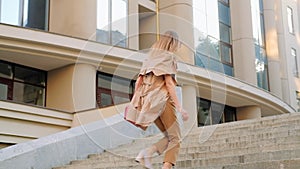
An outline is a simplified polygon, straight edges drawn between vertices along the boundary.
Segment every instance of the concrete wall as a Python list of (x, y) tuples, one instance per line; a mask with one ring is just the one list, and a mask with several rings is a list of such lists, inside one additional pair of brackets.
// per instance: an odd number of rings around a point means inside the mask
[(11, 145), (25, 142), (45, 136), (66, 130), (70, 128), (73, 118), (73, 114), (66, 112), (59, 111), (42, 108), (33, 106), (0, 101), (0, 127), (1, 131), (0, 136), (0, 147), (5, 147)]
[(237, 120), (241, 120), (252, 119), (261, 118), (262, 114), (261, 115), (261, 110), (259, 106), (244, 106), (246, 107), (241, 107), (237, 108)]
[(47, 104), (46, 102), (47, 107), (60, 110), (72, 112), (96, 108), (96, 69), (94, 66), (86, 64), (74, 64), (76, 65), (71, 65), (58, 69), (48, 72), (47, 87)]
[(30, 169), (47, 169), (68, 164), (72, 160), (84, 159), (90, 154), (100, 153), (104, 151), (118, 146), (124, 144), (129, 143), (133, 140), (158, 133), (158, 129), (153, 126), (148, 129), (147, 132), (143, 132), (128, 122), (124, 121), (120, 116), (115, 116), (104, 120), (77, 127), (67, 130), (63, 132), (47, 136), (39, 139), (5, 148), (0, 150), (0, 160), (1, 162), (0, 169), (11, 169), (15, 168)]
[(71, 65), (62, 68), (53, 70), (48, 72), (47, 85), (46, 104), (48, 108), (51, 108), (59, 110), (63, 110), (71, 112), (74, 112), (74, 108), (72, 90), (72, 78), (74, 67), (75, 66)]
[(78, 0), (51, 0), (50, 4), (49, 27), (49, 31), (52, 32), (70, 36), (82, 38), (87, 39), (95, 39), (96, 26), (97, 22), (97, 0), (90, 0), (86, 1)]

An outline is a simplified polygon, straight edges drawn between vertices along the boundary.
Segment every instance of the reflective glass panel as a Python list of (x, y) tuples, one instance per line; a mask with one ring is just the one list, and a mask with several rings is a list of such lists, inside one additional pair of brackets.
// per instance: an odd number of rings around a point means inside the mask
[(263, 22), (263, 17), (260, 12), (259, 0), (251, 0), (252, 19), (253, 30), (253, 34), (256, 45), (257, 44), (261, 46), (265, 45), (264, 44), (264, 36), (263, 32), (264, 27)]
[(212, 37), (208, 37), (208, 48), (209, 56), (218, 60), (221, 60), (219, 53), (219, 41), (216, 39)]
[(46, 82), (46, 77), (44, 72), (43, 71), (39, 71), (32, 69), (30, 69), (23, 67), (16, 66), (15, 69), (15, 75), (14, 79), (18, 81), (24, 82), (32, 84), (45, 86)]
[(108, 106), (112, 105), (112, 100), (111, 95), (105, 93), (101, 93), (101, 101), (100, 102), (102, 107)]
[(12, 69), (11, 65), (10, 65), (6, 63), (0, 62), (0, 77), (11, 79), (12, 79), (13, 74), (12, 73)]
[(119, 46), (126, 47), (127, 37), (127, 0), (113, 0), (112, 3), (112, 20), (111, 18), (112, 28), (111, 32), (112, 34), (112, 44), (115, 45)]
[(44, 88), (26, 84), (22, 83), (15, 82), (14, 84), (13, 95), (13, 100), (19, 102), (43, 106), (44, 104), (45, 93)]
[(97, 26), (96, 37), (98, 42), (107, 43), (109, 43), (109, 29), (110, 31), (109, 18), (110, 14), (109, 7), (109, 0), (98, 0), (97, 3)]
[(0, 22), (3, 23), (14, 25), (20, 25), (22, 16), (21, 10), (19, 9), (22, 9), (21, 6), (20, 0), (1, 0), (1, 6), (0, 4), (1, 10), (0, 8), (1, 15), (0, 13), (1, 19), (0, 17)]
[(196, 50), (197, 52), (208, 56), (209, 54), (209, 47), (208, 49), (210, 42), (208, 38), (209, 37), (203, 34), (200, 35), (202, 36), (199, 36), (197, 40), (198, 42), (196, 46)]
[(231, 48), (229, 46), (225, 45), (221, 45), (221, 51), (222, 61), (230, 64), (232, 63), (231, 54)]
[(23, 17), (23, 24), (22, 26), (33, 28), (35, 28), (43, 30), (47, 30), (48, 22), (48, 0), (24, 0)]
[(195, 61), (197, 66), (199, 66), (203, 68), (208, 68), (209, 66), (209, 58), (207, 56), (203, 55), (200, 53), (196, 53), (196, 60)]
[(207, 36), (204, 34), (207, 34), (207, 24), (206, 9), (205, 0), (193, 0), (193, 20), (194, 28), (195, 44), (197, 47), (198, 43), (198, 39), (204, 36)]
[(224, 72), (225, 74), (230, 76), (234, 76), (234, 71), (233, 67), (226, 64), (223, 64)]
[(224, 24), (220, 23), (220, 40), (224, 42), (226, 42), (230, 44), (231, 42), (231, 28), (228, 26)]
[(227, 25), (231, 25), (230, 16), (230, 9), (229, 7), (224, 5), (225, 4), (219, 3), (219, 16), (220, 22), (221, 22)]
[(210, 110), (210, 101), (205, 100), (201, 100), (200, 98), (197, 99), (198, 105), (198, 114), (197, 118), (198, 122), (198, 126), (204, 126), (209, 125), (211, 124), (211, 120), (210, 115), (211, 117)]
[(220, 34), (219, 27), (219, 19), (218, 0), (206, 0), (206, 7), (207, 11), (206, 16), (207, 14), (207, 34), (210, 36), (214, 37), (215, 39), (219, 39), (220, 37), (219, 32)]
[(6, 100), (7, 99), (8, 89), (8, 85), (4, 84), (1, 84), (0, 82), (0, 100)]
[(288, 19), (287, 17), (288, 24), (288, 28), (290, 33), (294, 33), (293, 18), (293, 12), (292, 8), (288, 7), (287, 8), (287, 15)]
[(291, 50), (291, 52), (293, 63), (293, 73), (295, 77), (298, 77), (299, 76), (298, 65), (298, 61), (296, 53), (296, 51), (293, 47)]

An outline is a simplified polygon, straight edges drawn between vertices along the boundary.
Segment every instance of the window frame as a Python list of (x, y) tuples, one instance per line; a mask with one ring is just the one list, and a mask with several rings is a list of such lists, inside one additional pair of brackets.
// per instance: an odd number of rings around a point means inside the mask
[[(128, 99), (131, 100), (134, 94), (135, 81), (137, 80), (131, 79), (130, 79), (123, 77), (115, 75), (110, 74), (108, 73), (97, 71), (96, 78), (96, 106), (100, 108), (108, 107), (113, 106), (118, 104), (122, 104), (127, 102), (115, 103), (114, 97), (117, 96), (128, 96)], [(101, 74), (108, 77), (121, 79), (124, 80), (129, 81), (130, 86), (132, 90), (131, 93), (127, 93), (119, 91), (109, 89), (102, 87), (99, 86), (98, 77), (99, 79), (99, 74)], [(101, 93), (102, 93), (110, 95), (111, 101), (111, 105), (102, 105), (101, 102)], [(111, 85), (111, 80), (110, 83)], [(122, 97), (125, 98), (127, 97)]]
[(37, 29), (47, 31), (49, 31), (49, 14), (50, 0), (44, 0), (46, 1), (45, 10), (45, 21), (44, 25), (45, 23), (44, 29), (36, 28), (28, 26), (28, 27), (24, 25), (24, 17), (25, 13), (24, 15), (25, 1), (27, 0), (19, 0), (19, 11), (18, 24), (14, 24), (6, 23), (1, 21), (1, 14), (2, 0), (0, 0), (0, 24), (4, 24), (17, 26), (25, 28)]
[[(4, 99), (4, 100), (16, 102), (32, 105), (37, 106), (41, 106), (46, 107), (47, 83), (47, 72), (39, 69), (34, 68), (21, 65), (5, 61), (1, 60), (0, 61), (1, 62), (10, 65), (12, 68), (12, 77), (11, 79), (2, 77), (0, 77), (0, 83), (3, 84), (7, 84), (8, 86), (8, 95), (6, 99)], [(44, 92), (43, 99), (43, 105), (40, 105), (18, 101), (14, 100), (14, 95), (15, 83), (21, 83), (19, 84), (29, 85), (41, 88), (43, 88)], [(28, 82), (17, 80), (15, 78), (15, 68), (18, 67), (26, 69), (44, 73), (45, 80), (45, 84), (43, 85), (36, 84)]]
[[(237, 121), (237, 112), (235, 107), (233, 107), (223, 104), (219, 103), (209, 100), (199, 97), (197, 97), (197, 126), (200, 127), (211, 125), (226, 123)], [(201, 102), (206, 102), (208, 106), (208, 115), (206, 119), (204, 125), (203, 123), (199, 123), (199, 116), (201, 109), (200, 111), (201, 106)], [(217, 106), (221, 107), (222, 109), (222, 113), (219, 115), (221, 115), (219, 119), (219, 123), (213, 123), (213, 122), (214, 117), (212, 116), (216, 114), (212, 111), (212, 106), (216, 107)], [(232, 115), (233, 121), (228, 121), (229, 118), (225, 115), (227, 114), (228, 116), (228, 113)], [(209, 120), (209, 124), (205, 123), (208, 121), (206, 120)]]
[[(113, 13), (112, 15), (113, 9), (113, 4), (111, 0), (108, 0), (108, 19), (108, 42), (102, 42), (97, 40), (97, 33), (96, 36), (96, 40), (97, 42), (111, 45), (124, 48), (128, 48), (129, 46), (128, 36), (129, 30), (129, 22), (128, 18), (129, 14), (129, 0), (122, 0), (126, 2), (126, 31), (125, 38), (126, 36), (125, 43), (126, 43), (125, 46), (121, 46), (117, 44), (113, 44), (113, 39), (112, 30), (113, 24), (112, 19)], [(103, 30), (98, 28), (98, 26), (97, 24), (96, 30)], [(97, 13), (97, 22), (99, 22), (98, 16), (98, 12)], [(97, 0), (97, 8), (98, 8), (98, 5), (98, 4), (100, 0)], [(97, 11), (99, 10), (97, 9)]]

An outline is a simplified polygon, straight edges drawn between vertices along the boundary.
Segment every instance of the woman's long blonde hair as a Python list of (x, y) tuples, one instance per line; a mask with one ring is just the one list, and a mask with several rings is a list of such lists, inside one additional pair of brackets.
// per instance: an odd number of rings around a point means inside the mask
[(157, 50), (167, 51), (172, 52), (176, 52), (180, 45), (179, 39), (178, 38), (178, 34), (176, 32), (172, 31), (167, 31), (162, 35), (161, 35), (159, 40), (155, 42), (152, 46), (152, 49)]

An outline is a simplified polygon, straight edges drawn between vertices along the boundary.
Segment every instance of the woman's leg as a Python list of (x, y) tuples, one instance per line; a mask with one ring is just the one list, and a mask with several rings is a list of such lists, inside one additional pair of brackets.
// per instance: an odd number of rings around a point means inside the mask
[(169, 100), (166, 105), (166, 106), (165, 110), (155, 122), (155, 123), (158, 127), (164, 133), (166, 137), (165, 137), (155, 144), (154, 145), (156, 146), (159, 153), (166, 151), (164, 159), (164, 163), (168, 164), (169, 163), (173, 165), (175, 165), (178, 156), (180, 145), (180, 138), (181, 136), (179, 124), (177, 120), (176, 114), (175, 107), (170, 100)]

